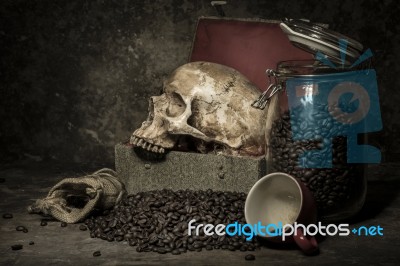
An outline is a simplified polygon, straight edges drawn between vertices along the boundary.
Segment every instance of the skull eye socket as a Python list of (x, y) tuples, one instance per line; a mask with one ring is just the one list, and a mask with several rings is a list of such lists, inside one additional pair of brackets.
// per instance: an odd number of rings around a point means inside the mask
[(171, 117), (176, 117), (182, 115), (186, 108), (186, 105), (182, 98), (179, 94), (175, 93), (169, 93), (171, 94), (167, 94), (168, 104), (168, 106), (166, 110), (166, 114)]

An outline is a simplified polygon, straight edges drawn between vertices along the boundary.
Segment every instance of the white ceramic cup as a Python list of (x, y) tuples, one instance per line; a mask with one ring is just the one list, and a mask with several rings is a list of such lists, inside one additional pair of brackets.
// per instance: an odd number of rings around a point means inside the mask
[[(245, 219), (248, 224), (257, 224), (259, 221), (264, 226), (271, 224), (293, 225), (295, 222), (306, 226), (312, 223), (316, 223), (316, 205), (312, 194), (304, 184), (299, 180), (287, 174), (278, 172), (266, 175), (257, 181), (251, 189), (246, 199), (245, 206)], [(318, 250), (318, 246), (314, 237), (304, 236), (302, 229), (296, 231), (293, 235), (288, 236), (284, 241), (281, 236), (272, 236), (268, 234), (262, 237), (269, 241), (282, 243), (295, 242), (301, 248), (304, 253), (309, 254), (313, 253)]]

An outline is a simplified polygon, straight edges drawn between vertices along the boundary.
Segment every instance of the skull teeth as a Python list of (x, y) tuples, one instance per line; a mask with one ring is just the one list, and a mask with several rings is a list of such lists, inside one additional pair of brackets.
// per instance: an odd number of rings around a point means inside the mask
[(134, 136), (133, 135), (130, 139), (130, 144), (131, 144), (137, 147), (140, 147), (146, 150), (156, 153), (165, 153), (165, 149), (161, 147), (150, 143), (138, 137)]
[(140, 138), (136, 145), (139, 147), (141, 147), (144, 143), (142, 142), (145, 142), (141, 139)]
[(136, 145), (139, 139), (134, 136), (132, 136), (130, 140), (130, 144), (135, 145)]
[(158, 153), (159, 151), (158, 147), (156, 146), (152, 146), (154, 147), (150, 150), (153, 152)]

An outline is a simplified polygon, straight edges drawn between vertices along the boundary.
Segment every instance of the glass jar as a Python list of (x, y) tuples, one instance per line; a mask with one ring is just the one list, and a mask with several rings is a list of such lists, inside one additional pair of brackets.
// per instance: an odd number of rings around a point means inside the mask
[[(354, 71), (344, 68), (339, 71), (324, 65), (317, 61), (288, 61), (279, 63), (276, 71), (268, 70), (268, 75), (275, 79), (258, 103), (265, 106), (268, 100), (268, 115), (266, 121), (266, 155), (268, 172), (284, 172), (302, 180), (312, 192), (316, 201), (320, 218), (324, 221), (337, 222), (354, 216), (363, 206), (365, 199), (367, 187), (367, 182), (364, 173), (365, 162), (380, 159), (380, 151), (368, 145), (363, 145), (367, 136), (363, 132), (370, 131), (371, 125), (366, 126), (371, 120), (380, 118), (380, 113), (371, 102), (370, 91), (362, 86), (368, 86), (371, 78), (376, 84), (375, 74), (366, 70)], [(375, 125), (374, 130), (379, 130), (380, 125)]]

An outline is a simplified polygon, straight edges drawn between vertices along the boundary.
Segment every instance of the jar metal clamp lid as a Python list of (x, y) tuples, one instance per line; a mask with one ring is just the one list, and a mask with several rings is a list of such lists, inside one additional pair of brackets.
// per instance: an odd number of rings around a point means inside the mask
[(285, 18), (280, 25), (281, 28), (287, 35), (292, 44), (304, 50), (313, 54), (320, 52), (329, 60), (334, 63), (343, 65), (347, 67), (351, 66), (359, 57), (363, 49), (363, 45), (355, 40), (336, 32), (327, 29), (321, 26), (303, 20), (289, 19)]
[[(313, 54), (316, 56), (316, 60), (298, 61), (284, 61), (279, 63), (277, 71), (269, 69), (265, 71), (269, 78), (270, 84), (265, 92), (263, 92), (258, 99), (253, 102), (251, 106), (260, 109), (264, 109), (272, 96), (283, 88), (278, 79), (316, 74), (329, 73), (333, 73), (339, 71), (334, 65), (340, 65), (340, 71), (349, 71), (357, 61), (361, 54), (363, 49), (363, 45), (355, 40), (336, 32), (329, 30), (325, 27), (302, 20), (291, 19), (285, 18), (280, 25), (281, 29), (287, 34), (289, 39), (293, 45)], [(274, 78), (274, 83), (271, 78)]]

